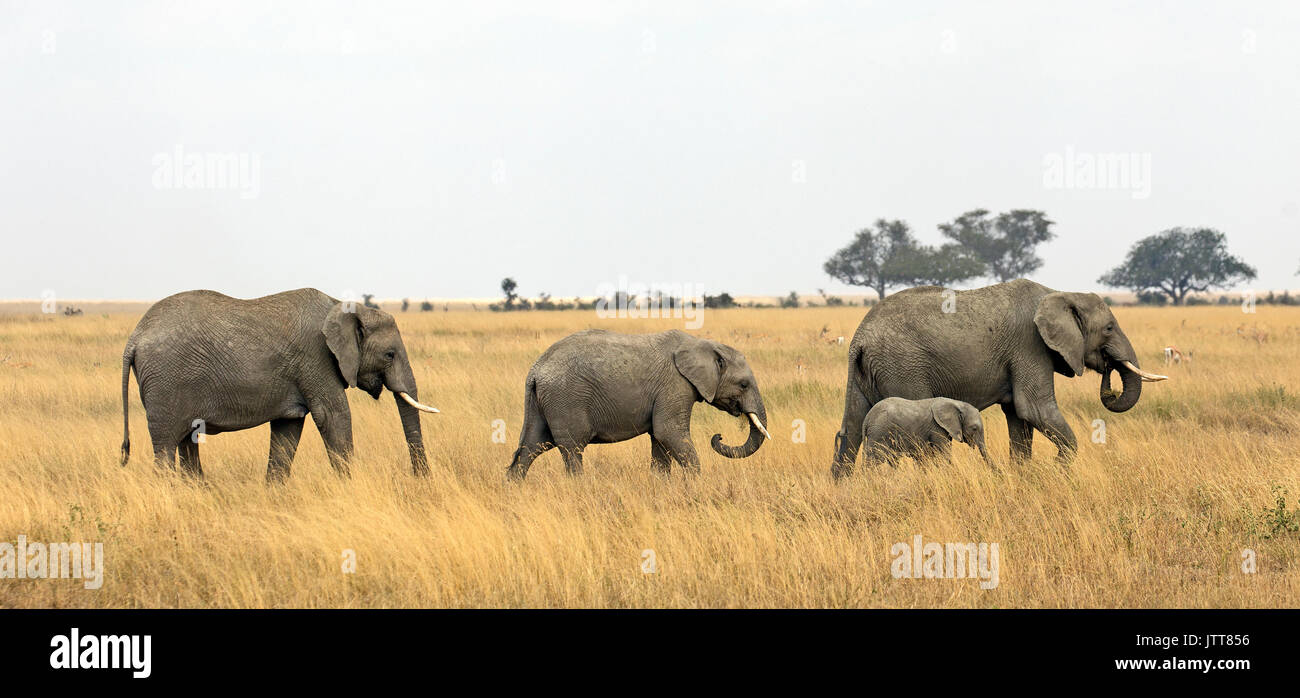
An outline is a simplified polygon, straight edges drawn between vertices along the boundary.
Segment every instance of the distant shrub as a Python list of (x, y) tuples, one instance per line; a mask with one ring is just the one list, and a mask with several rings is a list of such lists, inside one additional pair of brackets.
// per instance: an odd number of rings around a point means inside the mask
[(710, 309), (733, 308), (737, 306), (733, 297), (728, 293), (723, 292), (716, 296), (704, 295), (703, 300), (704, 308)]
[(1137, 294), (1137, 301), (1140, 305), (1163, 306), (1168, 303), (1168, 297), (1162, 293), (1146, 291)]

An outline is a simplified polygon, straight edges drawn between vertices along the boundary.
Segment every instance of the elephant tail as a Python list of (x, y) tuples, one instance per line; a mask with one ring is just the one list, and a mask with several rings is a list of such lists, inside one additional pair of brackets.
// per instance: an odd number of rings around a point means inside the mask
[(135, 347), (133, 342), (129, 342), (122, 357), (122, 368), (121, 389), (123, 412), (123, 441), (121, 447), (121, 465), (125, 466), (129, 459), (130, 450), (129, 427), (129, 379), (135, 356)]

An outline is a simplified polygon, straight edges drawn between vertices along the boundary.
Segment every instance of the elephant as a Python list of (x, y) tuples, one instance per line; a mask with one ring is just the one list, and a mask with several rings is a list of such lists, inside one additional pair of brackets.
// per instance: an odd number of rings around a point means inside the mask
[(690, 437), (690, 422), (694, 403), (702, 401), (734, 416), (748, 415), (750, 423), (748, 439), (738, 448), (724, 444), (720, 433), (712, 436), (711, 447), (727, 458), (745, 458), (755, 453), (768, 435), (765, 408), (756, 380), (744, 356), (731, 347), (676, 330), (656, 334), (632, 335), (602, 330), (588, 330), (570, 335), (554, 343), (533, 365), (526, 377), (524, 419), (519, 445), (506, 472), (510, 479), (523, 480), (535, 458), (551, 448), (559, 447), (569, 475), (581, 474), (583, 449), (590, 443), (614, 443), (650, 433), (652, 467), (661, 474), (670, 473), (670, 456), (689, 474), (699, 473), (699, 458)]
[[(1101, 374), (1100, 401), (1110, 412), (1124, 412), (1137, 404), (1143, 382), (1167, 379), (1141, 370), (1132, 345), (1103, 300), (1093, 293), (1059, 292), (1024, 278), (966, 291), (950, 291), (934, 285), (911, 288), (885, 298), (869, 311), (850, 342), (845, 402), (840, 432), (836, 436), (832, 473), (839, 475), (851, 471), (861, 443), (861, 425), (870, 407), (888, 396), (918, 399), (945, 397), (968, 402), (979, 411), (997, 403), (1007, 417), (1012, 462), (1030, 458), (1034, 428), (1046, 435), (1057, 447), (1059, 462), (1070, 463), (1077, 448), (1076, 437), (1055, 403), (1054, 374), (1076, 377), (1089, 368)], [(1111, 391), (1110, 376), (1117, 370), (1122, 378), (1122, 392)]]
[(891, 397), (879, 401), (871, 408), (862, 424), (862, 438), (868, 449), (866, 462), (883, 461), (894, 464), (899, 456), (921, 457), (927, 455), (937, 455), (948, 461), (951, 457), (951, 443), (954, 439), (977, 449), (986, 462), (991, 463), (986, 449), (984, 429), (979, 411), (967, 403), (947, 398), (934, 398), (923, 400), (913, 400)]
[(404, 343), (392, 316), (376, 308), (336, 300), (315, 289), (299, 289), (253, 299), (238, 299), (208, 290), (185, 291), (158, 301), (144, 314), (127, 341), (122, 360), (122, 398), (124, 418), (123, 466), (130, 456), (128, 393), (130, 371), (134, 368), (154, 450), (155, 462), (174, 469), (178, 452), (183, 473), (202, 477), (198, 446), (205, 436), (271, 423), (267, 482), (287, 479), (306, 416), (310, 414), (323, 439), (331, 465), (338, 474), (348, 476), (353, 447), (350, 410), (345, 389), (357, 386), (377, 400), (386, 386), (394, 395), (415, 475), (429, 472), (418, 413), (439, 411), (419, 402), (416, 382)]

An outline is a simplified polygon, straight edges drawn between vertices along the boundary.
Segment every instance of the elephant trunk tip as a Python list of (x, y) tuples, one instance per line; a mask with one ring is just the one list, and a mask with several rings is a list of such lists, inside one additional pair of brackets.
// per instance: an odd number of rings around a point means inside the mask
[(764, 441), (771, 438), (763, 423), (766, 413), (760, 406), (760, 413), (749, 412), (749, 432), (747, 440), (739, 446), (734, 447), (723, 443), (721, 434), (714, 434), (710, 442), (713, 450), (724, 457), (736, 459), (747, 458), (757, 451)]
[[(1136, 371), (1128, 367), (1129, 361), (1120, 363), (1112, 362), (1103, 371), (1099, 394), (1100, 399), (1104, 407), (1111, 412), (1118, 413), (1124, 412), (1132, 408), (1139, 400), (1142, 389), (1143, 377)], [(1111, 374), (1115, 371), (1119, 371), (1121, 377), (1122, 385), (1121, 391), (1114, 391), (1110, 386)]]

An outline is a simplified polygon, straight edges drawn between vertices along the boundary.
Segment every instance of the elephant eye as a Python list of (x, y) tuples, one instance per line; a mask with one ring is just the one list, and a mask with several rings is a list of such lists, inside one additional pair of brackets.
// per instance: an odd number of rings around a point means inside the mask
[(748, 390), (750, 386), (748, 381), (747, 380), (744, 380), (740, 381), (739, 386), (742, 390)]
[(390, 361), (394, 359), (395, 357), (395, 351), (391, 350), (390, 350), (385, 353), (385, 358)]
[(1105, 331), (1108, 333), (1113, 332), (1114, 328), (1114, 324), (1113, 323), (1106, 325)]

